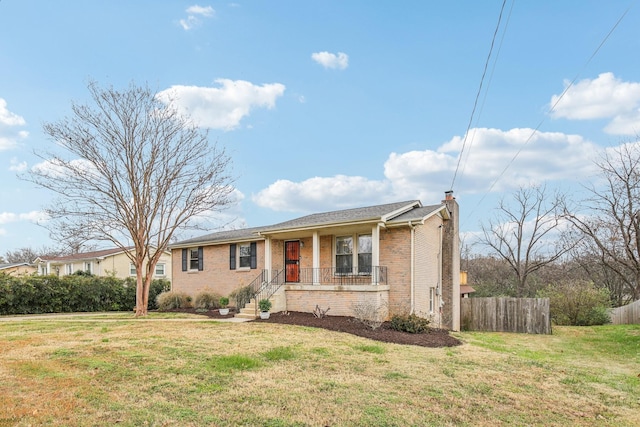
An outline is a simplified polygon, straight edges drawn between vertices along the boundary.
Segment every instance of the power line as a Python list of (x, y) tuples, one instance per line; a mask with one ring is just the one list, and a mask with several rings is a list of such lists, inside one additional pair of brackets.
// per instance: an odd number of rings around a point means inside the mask
[[(472, 124), (472, 127), (476, 127), (485, 105), (495, 70), (504, 40), (513, 10), (515, 2), (514, 0), (511, 4), (504, 27), (498, 48), (493, 63), (489, 77), (486, 89), (483, 96), (482, 102), (480, 106), (479, 112), (475, 120), (475, 124)], [(463, 168), (459, 171), (461, 175), (464, 175), (464, 171), (471, 152), (471, 148), (473, 143), (476, 132), (474, 131), (469, 142), (469, 148), (463, 161)]]
[[(596, 55), (632, 7), (630, 5), (623, 13), (603, 39), (579, 71), (567, 86), (558, 98), (547, 112), (547, 115), (551, 114), (556, 108), (559, 103), (570, 89), (575, 83), (584, 70)], [(491, 191), (497, 183), (503, 176), (529, 142), (539, 130), (539, 129), (546, 120), (546, 115), (532, 131), (529, 136), (506, 166), (494, 181), (478, 203), (478, 206), (482, 202)]]
[(470, 129), (472, 125), (479, 98), (482, 91), (483, 84), (490, 61), (491, 56), (497, 36), (502, 18), (503, 13), (507, 0), (504, 0), (500, 11), (498, 21), (494, 33), (483, 71), (478, 89), (473, 106), (463, 141), (462, 147), (459, 155), (457, 164), (452, 181), (450, 189), (453, 189), (467, 141)]

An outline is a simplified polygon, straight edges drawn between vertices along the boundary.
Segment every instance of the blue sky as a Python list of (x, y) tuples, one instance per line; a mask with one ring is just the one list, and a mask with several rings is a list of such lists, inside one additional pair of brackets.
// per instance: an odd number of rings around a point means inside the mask
[[(601, 151), (634, 139), (640, 125), (640, 6), (630, 1), (507, 1), (480, 97), (454, 183), (454, 175), (503, 1), (241, 1), (235, 2), (139, 1), (0, 0), (0, 254), (17, 248), (51, 246), (47, 230), (36, 224), (50, 195), (15, 177), (42, 161), (32, 153), (52, 144), (42, 133), (42, 123), (59, 120), (69, 113), (71, 101), (83, 102), (88, 99), (87, 82), (94, 80), (104, 87), (124, 88), (130, 83), (147, 84), (161, 93), (175, 92), (182, 105), (232, 157), (238, 203), (212, 223), (257, 227), (315, 212), (414, 199), (434, 205), (452, 188), (461, 208), (461, 231), (472, 233), (492, 215), (498, 199), (521, 186), (539, 183), (573, 193), (594, 178), (593, 160)], [(551, 106), (575, 77), (575, 83), (551, 112)], [(627, 9), (626, 15), (593, 57), (595, 51)]]

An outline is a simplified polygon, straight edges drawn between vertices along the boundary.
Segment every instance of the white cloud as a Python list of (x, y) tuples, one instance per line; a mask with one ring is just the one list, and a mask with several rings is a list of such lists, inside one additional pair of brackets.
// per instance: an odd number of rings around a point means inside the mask
[(5, 137), (4, 137), (0, 135), (0, 151), (7, 150), (14, 148), (17, 145), (15, 140), (11, 138)]
[[(34, 165), (32, 168), (34, 172), (42, 175), (56, 178), (56, 177), (60, 178), (66, 175), (69, 168), (60, 164), (59, 160), (50, 159)], [(88, 173), (95, 171), (95, 167), (86, 159), (74, 159), (69, 162), (69, 167)]]
[(338, 69), (346, 69), (348, 66), (348, 60), (349, 58), (347, 54), (340, 52), (337, 55), (329, 52), (324, 51), (322, 52), (313, 53), (311, 56), (314, 61), (321, 65), (325, 68)]
[(614, 117), (604, 129), (606, 133), (617, 135), (634, 135), (632, 136), (640, 135), (640, 109), (635, 109), (634, 111)]
[(356, 206), (369, 203), (373, 200), (380, 200), (381, 196), (389, 193), (390, 187), (387, 181), (372, 181), (364, 177), (339, 175), (333, 177), (314, 177), (298, 183), (287, 180), (278, 180), (252, 197), (253, 201), (261, 206), (270, 208), (277, 211), (304, 211), (309, 212), (321, 210), (329, 206), (338, 208)]
[(6, 212), (2, 212), (1, 214), (0, 212), (0, 224), (5, 224), (16, 221), (18, 216), (17, 214), (13, 213)]
[(40, 211), (30, 211), (32, 212), (22, 213), (18, 214), (9, 212), (4, 212), (0, 213), (0, 224), (6, 224), (15, 222), (28, 221), (34, 223), (45, 221), (48, 217), (44, 212)]
[[(283, 180), (277, 181), (253, 196), (253, 201), (258, 205), (280, 211), (302, 211), (309, 212), (412, 199), (419, 199), (428, 204), (441, 199), (445, 191), (450, 189), (451, 183), (458, 161), (458, 155), (462, 147), (463, 137), (457, 136), (443, 144), (436, 150), (419, 150), (402, 153), (391, 153), (384, 165), (385, 180), (378, 181), (356, 176), (317, 177), (298, 182)], [(548, 132), (538, 132), (531, 137), (533, 130), (526, 128), (504, 130), (479, 128), (473, 130), (473, 145), (467, 143), (468, 157), (461, 162), (455, 185), (456, 194), (484, 193), (496, 182), (491, 191), (495, 192), (510, 191), (519, 187), (546, 181), (583, 179), (594, 174), (593, 157), (599, 147), (579, 136)], [(518, 152), (516, 160), (511, 163)]]
[(10, 164), (9, 169), (10, 171), (21, 172), (27, 169), (27, 161), (19, 162), (18, 159), (15, 157), (10, 160)]
[(187, 8), (186, 12), (191, 15), (199, 15), (207, 17), (210, 17), (214, 15), (215, 11), (211, 6), (204, 6), (194, 5)]
[(215, 81), (222, 87), (205, 87), (176, 85), (158, 93), (158, 98), (165, 102), (173, 102), (180, 112), (191, 117), (199, 126), (218, 129), (231, 130), (237, 128), (244, 117), (248, 116), (254, 108), (265, 108), (270, 109), (274, 107), (278, 97), (282, 96), (285, 90), (285, 86), (279, 83), (255, 85), (250, 82), (241, 80), (219, 79)]
[(0, 98), (0, 125), (11, 126), (22, 126), (26, 124), (26, 122), (23, 117), (11, 112), (7, 108), (7, 104), (4, 99)]
[[(575, 120), (605, 119), (609, 118), (613, 120), (604, 128), (608, 133), (625, 135), (634, 134), (637, 127), (637, 121), (640, 116), (638, 108), (640, 104), (640, 83), (630, 82), (625, 82), (615, 77), (613, 73), (601, 73), (596, 79), (583, 79), (570, 88), (560, 100), (560, 95), (553, 95), (550, 104), (551, 108), (557, 103), (552, 113), (553, 118), (563, 118)], [(565, 89), (569, 83), (565, 82)]]
[(27, 125), (24, 118), (8, 110), (6, 101), (0, 97), (0, 151), (12, 149), (17, 146), (18, 141), (27, 137), (29, 132), (25, 131), (17, 131), (10, 128)]
[(201, 17), (209, 18), (214, 16), (215, 10), (210, 6), (206, 6), (192, 5), (186, 9), (188, 16), (185, 18), (179, 20), (180, 25), (186, 32), (198, 26), (202, 23)]
[(22, 221), (29, 221), (34, 223), (38, 223), (44, 221), (45, 221), (49, 218), (47, 214), (45, 212), (41, 211), (32, 211), (27, 213), (19, 214), (19, 220)]

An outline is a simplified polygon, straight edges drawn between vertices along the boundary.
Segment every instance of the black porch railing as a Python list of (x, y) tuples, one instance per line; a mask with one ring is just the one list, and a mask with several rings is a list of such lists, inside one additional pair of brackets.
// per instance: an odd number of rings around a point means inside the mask
[(246, 291), (240, 293), (235, 297), (238, 311), (249, 303), (251, 299), (255, 299), (255, 314), (258, 314), (258, 303), (263, 299), (268, 299), (275, 294), (280, 287), (287, 283), (311, 284), (316, 285), (379, 285), (387, 282), (387, 268), (382, 266), (374, 266), (365, 270), (361, 269), (311, 268), (301, 268), (296, 271), (289, 271), (287, 275), (284, 270), (274, 271), (270, 280), (268, 280), (268, 270), (264, 270), (246, 287)]
[(255, 301), (255, 311), (256, 317), (259, 310), (258, 305), (260, 301), (264, 299), (268, 299), (275, 294), (278, 289), (284, 284), (284, 271), (283, 270), (276, 272), (274, 272), (270, 281), (264, 280), (261, 285), (256, 291), (254, 295)]
[(313, 284), (326, 285), (377, 285), (386, 283), (387, 279), (387, 267), (379, 266), (368, 267), (365, 271), (356, 268), (352, 269), (320, 268), (300, 268), (297, 279), (293, 273), (287, 277), (287, 283)]

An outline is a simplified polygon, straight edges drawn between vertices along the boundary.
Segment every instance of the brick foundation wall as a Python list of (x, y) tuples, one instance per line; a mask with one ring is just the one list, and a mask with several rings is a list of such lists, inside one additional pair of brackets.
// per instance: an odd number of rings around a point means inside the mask
[(353, 308), (355, 304), (362, 303), (366, 303), (373, 304), (374, 307), (383, 307), (387, 306), (389, 293), (388, 286), (347, 286), (339, 287), (335, 286), (291, 285), (287, 285), (285, 293), (286, 298), (287, 311), (309, 312), (313, 312), (317, 305), (323, 310), (330, 309), (327, 315), (342, 316), (354, 316)]

